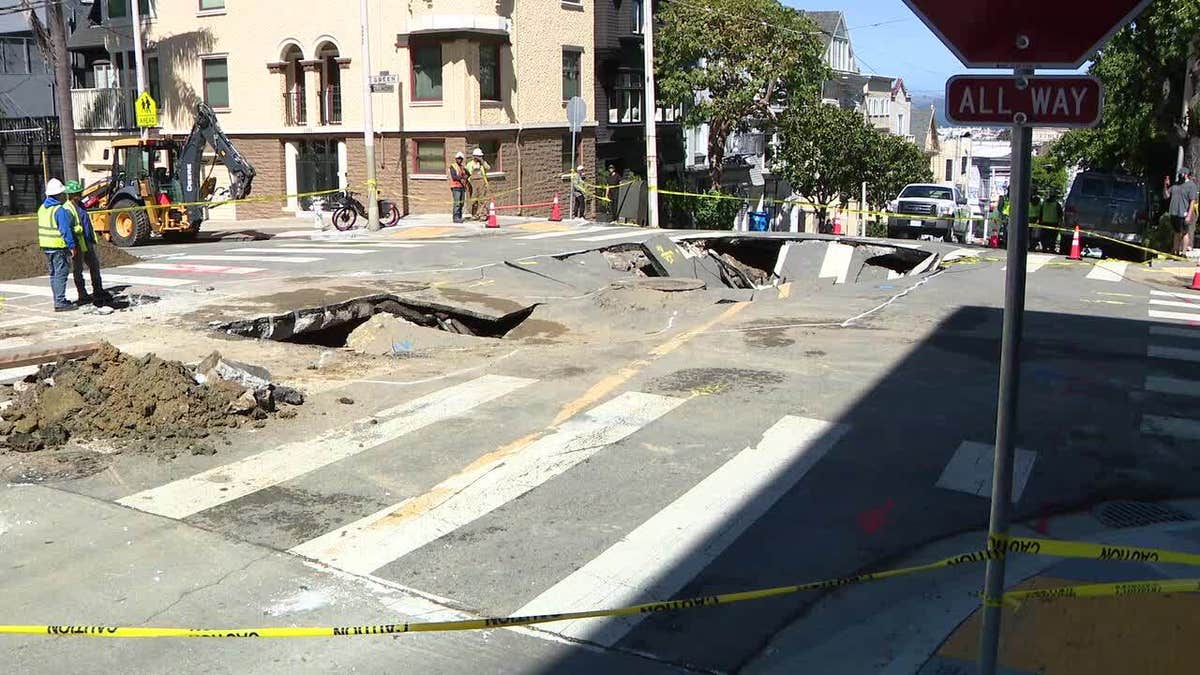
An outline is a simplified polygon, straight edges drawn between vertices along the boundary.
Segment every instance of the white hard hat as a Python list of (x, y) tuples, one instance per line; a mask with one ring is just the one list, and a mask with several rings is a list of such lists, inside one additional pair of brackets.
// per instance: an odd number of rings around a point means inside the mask
[(584, 171), (584, 167), (583, 165), (579, 165), (576, 167), (576, 171), (580, 172)]
[(472, 151), (472, 155), (476, 157), (483, 157), (484, 153), (481, 148), (477, 148)]
[(455, 159), (463, 159), (464, 157), (463, 153), (461, 152), (456, 152), (455, 157)]
[(65, 186), (58, 178), (52, 178), (45, 184), (45, 194), (48, 196), (61, 194), (65, 192)]

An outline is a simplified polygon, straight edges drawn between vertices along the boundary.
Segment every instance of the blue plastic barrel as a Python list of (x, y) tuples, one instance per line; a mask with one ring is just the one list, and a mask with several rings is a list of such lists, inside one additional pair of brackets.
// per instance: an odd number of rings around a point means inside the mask
[(748, 213), (749, 219), (749, 231), (764, 232), (769, 230), (769, 214), (765, 212), (752, 211)]

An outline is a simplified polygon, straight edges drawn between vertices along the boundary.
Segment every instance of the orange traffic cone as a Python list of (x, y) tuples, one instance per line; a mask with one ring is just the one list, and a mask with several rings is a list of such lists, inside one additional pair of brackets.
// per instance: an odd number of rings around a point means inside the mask
[(554, 196), (551, 213), (548, 220), (557, 222), (562, 220), (561, 208), (559, 198), (559, 193), (556, 192)]
[(1068, 258), (1070, 260), (1082, 260), (1080, 228), (1077, 224), (1074, 229), (1074, 234)]
[(489, 202), (489, 207), (486, 225), (487, 228), (499, 228), (494, 200)]
[(1197, 267), (1194, 273), (1193, 279), (1189, 287), (1190, 289), (1195, 290), (1200, 290), (1200, 260), (1198, 261)]

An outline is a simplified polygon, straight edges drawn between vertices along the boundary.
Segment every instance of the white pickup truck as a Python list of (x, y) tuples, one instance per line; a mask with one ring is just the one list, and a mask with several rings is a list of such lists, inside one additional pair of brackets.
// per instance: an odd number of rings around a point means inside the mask
[(932, 234), (948, 242), (957, 241), (961, 242), (965, 239), (971, 216), (966, 198), (957, 187), (937, 184), (909, 184), (901, 192), (897, 199), (889, 203), (888, 236), (892, 238), (915, 237), (924, 234)]

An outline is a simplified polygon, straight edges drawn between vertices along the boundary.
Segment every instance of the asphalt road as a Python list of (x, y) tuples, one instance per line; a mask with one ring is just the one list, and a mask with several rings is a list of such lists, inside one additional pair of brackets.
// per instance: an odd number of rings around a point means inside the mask
[[(746, 590), (841, 576), (877, 568), (919, 545), (982, 527), (987, 519), (1004, 273), (1004, 253), (920, 242), (948, 258), (944, 271), (923, 278), (836, 287), (785, 299), (770, 293), (750, 304), (714, 304), (677, 318), (665, 307), (642, 339), (523, 345), (440, 370), (435, 359), (420, 372), (344, 381), (314, 396), (295, 423), (241, 435), (217, 455), (159, 463), (118, 455), (107, 470), (83, 479), (0, 490), (0, 580), (8, 623), (235, 626), (360, 624), (547, 613)], [(1029, 276), (1014, 503), (1016, 518), (1028, 520), (1114, 498), (1150, 500), (1196, 494), (1200, 416), (1192, 404), (1200, 390), (1199, 312), (1177, 276), (1118, 263), (1092, 264), (1034, 255)], [(813, 594), (679, 613), (549, 624), (535, 630), (287, 641), (118, 641), (1, 637), (18, 672), (61, 672), (115, 669), (236, 672), (360, 670), (367, 672), (736, 672), (814, 601)], [(283, 236), (148, 247), (141, 267), (111, 271), (135, 289), (175, 297), (275, 278), (282, 289), (320, 277), (401, 278), (642, 239), (651, 233), (631, 228), (585, 229), (536, 224), (494, 232), (403, 229), (366, 237)], [(16, 293), (33, 281), (0, 285), (11, 303), (35, 312), (47, 298)], [(889, 303), (845, 328), (831, 325)]]

